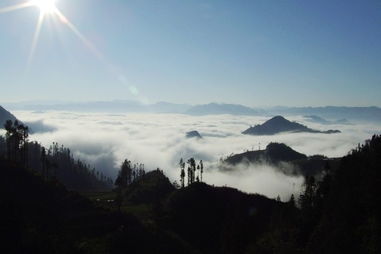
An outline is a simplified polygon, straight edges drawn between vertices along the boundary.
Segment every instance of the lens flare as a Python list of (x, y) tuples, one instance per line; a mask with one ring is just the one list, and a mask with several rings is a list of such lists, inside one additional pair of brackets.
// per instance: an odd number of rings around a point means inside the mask
[(54, 14), (57, 10), (56, 4), (56, 0), (30, 0), (31, 5), (36, 6), (39, 8), (42, 14)]
[(19, 4), (3, 8), (0, 8), (0, 13), (5, 13), (29, 7), (39, 7), (40, 13), (37, 23), (35, 32), (33, 37), (32, 44), (30, 52), (28, 59), (27, 70), (28, 70), (33, 59), (34, 54), (37, 46), (42, 25), (46, 16), (51, 16), (51, 18), (57, 18), (65, 25), (83, 42), (86, 47), (96, 55), (100, 59), (104, 59), (101, 53), (90, 40), (89, 40), (71, 23), (69, 19), (65, 17), (61, 11), (57, 8), (56, 4), (57, 0), (27, 0), (25, 3)]

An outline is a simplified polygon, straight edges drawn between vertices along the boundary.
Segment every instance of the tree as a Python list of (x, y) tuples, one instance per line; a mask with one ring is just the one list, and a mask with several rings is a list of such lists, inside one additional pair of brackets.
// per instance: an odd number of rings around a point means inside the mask
[(7, 156), (9, 160), (17, 161), (22, 160), (20, 161), (27, 167), (27, 149), (29, 132), (29, 128), (24, 124), (20, 123), (16, 119), (13, 123), (11, 120), (7, 120), (4, 126), (6, 133), (7, 152)]
[(200, 165), (199, 163), (200, 169), (200, 180), (202, 183), (203, 180), (203, 176), (202, 178), (204, 166), (203, 167), (203, 162), (204, 161), (200, 160)]
[(20, 148), (21, 160), (25, 167), (29, 166), (28, 165), (28, 144), (29, 130), (28, 126), (21, 124), (19, 124), (17, 128), (18, 136), (19, 136), (20, 144), (19, 143)]
[(316, 185), (315, 178), (312, 176), (310, 176), (306, 178), (305, 183), (305, 188), (304, 192), (300, 195), (299, 199), (299, 203), (302, 210), (308, 210), (314, 207), (315, 195), (316, 189)]
[(118, 174), (118, 176), (114, 184), (120, 188), (124, 188), (128, 186), (131, 182), (132, 178), (132, 174), (131, 161), (130, 161), (126, 159), (122, 164), (121, 169)]
[(295, 207), (295, 199), (294, 194), (292, 194), (288, 202), (288, 203), (291, 207)]
[(185, 164), (182, 158), (181, 158), (179, 163), (181, 171), (180, 176), (181, 188), (184, 188), (185, 182)]
[(11, 120), (7, 120), (5, 124), (4, 123), (4, 127), (6, 131), (6, 135), (7, 153), (7, 157), (10, 161), (12, 159), (11, 157), (13, 153), (12, 154), (13, 136), (14, 130), (13, 126), (13, 122)]
[(41, 157), (40, 159), (42, 167), (41, 169), (42, 171), (42, 175), (44, 179), (47, 179), (47, 164), (46, 151), (44, 147), (43, 147), (41, 151)]
[(195, 180), (196, 164), (195, 160), (193, 159), (195, 158), (191, 158), (186, 162), (189, 164), (188, 171), (188, 185), (193, 183)]

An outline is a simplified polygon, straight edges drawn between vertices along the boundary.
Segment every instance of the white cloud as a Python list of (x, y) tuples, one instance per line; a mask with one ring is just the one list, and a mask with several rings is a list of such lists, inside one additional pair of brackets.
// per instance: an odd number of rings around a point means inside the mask
[[(193, 157), (204, 160), (206, 168), (205, 181), (211, 184), (232, 186), (247, 192), (257, 192), (273, 197), (279, 195), (284, 199), (293, 192), (297, 192), (301, 184), (301, 178), (285, 176), (272, 167), (264, 165), (253, 165), (248, 169), (237, 168), (233, 173), (218, 172), (213, 165), (222, 157), (252, 149), (258, 149), (259, 143), (262, 149), (270, 142), (283, 142), (300, 152), (308, 155), (321, 154), (331, 157), (337, 157), (345, 155), (350, 150), (379, 130), (379, 126), (367, 124), (345, 125), (331, 125), (327, 126), (313, 123), (305, 122), (302, 117), (291, 118), (307, 125), (312, 128), (323, 130), (328, 129), (339, 129), (343, 132), (339, 134), (312, 134), (308, 133), (284, 134), (269, 136), (247, 136), (240, 133), (251, 125), (262, 123), (268, 118), (261, 117), (224, 115), (192, 116), (177, 114), (111, 114), (55, 112), (36, 113), (19, 111), (14, 114), (24, 121), (41, 121), (45, 124), (57, 128), (52, 132), (33, 134), (30, 138), (48, 146), (54, 141), (70, 148), (74, 154), (108, 174), (115, 174), (122, 161), (127, 158), (133, 162), (144, 163), (148, 171), (160, 167), (173, 180), (178, 180), (180, 171), (177, 166), (179, 159)], [(185, 138), (185, 133), (192, 130), (197, 130), (204, 138), (199, 140)]]

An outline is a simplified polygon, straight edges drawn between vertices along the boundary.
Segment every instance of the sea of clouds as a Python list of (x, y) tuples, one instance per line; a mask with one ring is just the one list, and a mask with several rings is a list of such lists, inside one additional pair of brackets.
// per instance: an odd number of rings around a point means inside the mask
[[(308, 155), (321, 154), (330, 157), (338, 157), (346, 155), (350, 150), (371, 137), (374, 133), (379, 133), (380, 127), (373, 124), (359, 123), (347, 125), (324, 125), (307, 122), (301, 117), (291, 117), (287, 119), (305, 124), (312, 128), (321, 130), (338, 129), (343, 133), (337, 134), (288, 133), (271, 136), (252, 136), (244, 135), (240, 133), (252, 125), (260, 124), (269, 119), (268, 117), (221, 115), (193, 116), (178, 114), (118, 114), (63, 112), (59, 111), (45, 112), (15, 111), (16, 117), (32, 125), (36, 131), (29, 137), (47, 147), (54, 141), (70, 148), (75, 157), (82, 159), (108, 175), (115, 176), (122, 161), (127, 158), (134, 163), (144, 163), (146, 170), (161, 168), (170, 179), (179, 181), (180, 172), (178, 165), (180, 158), (186, 159), (193, 157), (197, 160), (204, 160), (205, 169), (204, 179), (206, 183), (222, 186), (231, 186), (250, 193), (260, 193), (270, 197), (280, 196), (284, 201), (293, 193), (298, 194), (303, 183), (303, 178), (285, 175), (269, 165), (261, 164), (251, 165), (248, 169), (238, 165), (234, 171), (228, 172), (220, 172), (217, 167), (220, 158), (225, 158), (233, 153), (239, 153), (250, 150), (264, 149), (269, 142), (283, 142), (297, 151)], [(203, 139), (187, 139), (184, 134), (195, 129), (202, 135)]]

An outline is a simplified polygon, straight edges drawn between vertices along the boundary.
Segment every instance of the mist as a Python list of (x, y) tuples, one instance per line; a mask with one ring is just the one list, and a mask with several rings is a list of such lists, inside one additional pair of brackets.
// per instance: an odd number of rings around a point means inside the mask
[[(197, 160), (203, 160), (205, 167), (204, 181), (209, 184), (233, 187), (249, 193), (260, 193), (272, 198), (278, 195), (285, 201), (292, 193), (298, 194), (303, 183), (303, 178), (283, 174), (273, 166), (262, 164), (252, 164), (246, 168), (239, 165), (233, 170), (229, 172), (223, 172), (217, 169), (217, 164), (220, 158), (225, 158), (233, 153), (239, 153), (249, 150), (264, 149), (269, 142), (282, 142), (299, 152), (309, 155), (319, 154), (331, 157), (340, 157), (345, 155), (358, 144), (369, 138), (373, 133), (379, 133), (379, 126), (373, 124), (361, 123), (349, 125), (332, 124), (328, 128), (339, 129), (343, 133), (335, 134), (303, 133), (288, 133), (271, 136), (252, 136), (244, 135), (240, 133), (252, 125), (264, 123), (268, 117), (221, 115), (193, 116), (178, 114), (132, 114), (78, 113), (57, 111), (45, 112), (17, 111), (13, 113), (23, 121), (36, 123), (40, 126), (46, 126), (50, 128), (41, 128), (38, 132), (31, 134), (30, 140), (37, 141), (47, 147), (54, 141), (71, 149), (75, 157), (83, 160), (109, 176), (115, 177), (122, 161), (127, 158), (134, 163), (144, 163), (146, 170), (162, 169), (170, 179), (179, 181), (180, 172), (178, 166), (180, 158), (186, 159), (193, 157)], [(305, 121), (302, 116), (287, 118), (297, 121), (314, 129), (325, 130), (328, 126)], [(185, 133), (196, 129), (203, 137), (202, 139), (186, 139)]]

